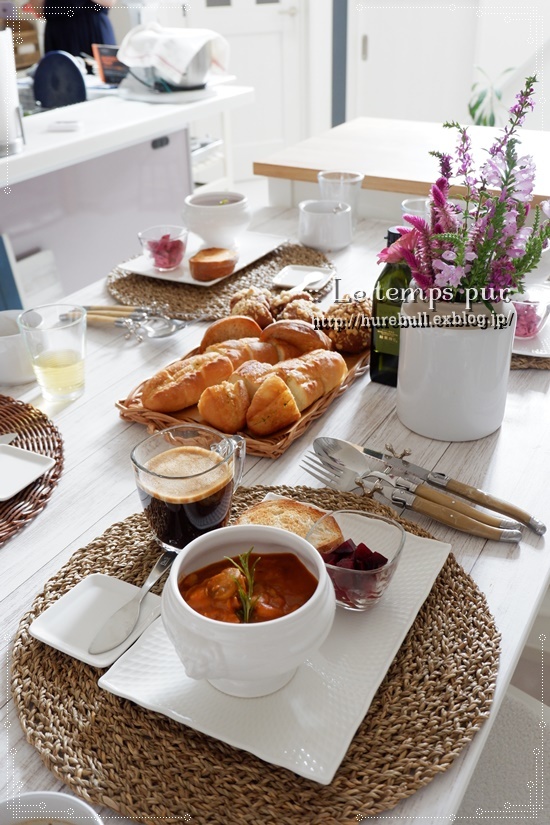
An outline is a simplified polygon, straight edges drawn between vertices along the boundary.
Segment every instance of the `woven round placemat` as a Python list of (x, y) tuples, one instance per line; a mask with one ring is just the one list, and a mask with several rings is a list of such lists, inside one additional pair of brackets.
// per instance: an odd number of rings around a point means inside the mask
[[(245, 287), (271, 288), (273, 276), (287, 265), (328, 266), (332, 268), (330, 261), (320, 252), (300, 245), (287, 243), (223, 281), (210, 287), (200, 287), (161, 280), (127, 272), (117, 267), (107, 276), (107, 289), (114, 298), (123, 304), (134, 306), (148, 305), (154, 302), (166, 306), (171, 316), (185, 320), (217, 320), (230, 314), (230, 298), (239, 290)], [(315, 297), (320, 298), (327, 294), (332, 287), (332, 277), (323, 289), (316, 292)]]
[(21, 529), (44, 508), (58, 482), (63, 466), (63, 442), (60, 433), (47, 416), (35, 407), (7, 396), (0, 395), (0, 435), (13, 432), (17, 432), (17, 438), (12, 442), (12, 446), (30, 450), (55, 459), (55, 464), (50, 471), (44, 474), (17, 494), (6, 501), (0, 503), (0, 545)]
[(550, 358), (546, 358), (527, 356), (513, 354), (511, 361), (511, 369), (529, 369), (550, 370)]
[[(13, 646), (12, 689), (17, 712), (28, 741), (37, 749), (48, 768), (80, 796), (94, 804), (102, 804), (148, 825), (189, 822), (198, 825), (258, 825), (324, 825), (351, 822), (390, 809), (447, 769), (490, 712), (498, 664), (499, 638), (483, 595), (451, 554), (446, 562), (390, 668), (331, 785), (321, 786), (97, 688), (100, 672), (57, 651), (46, 647), (28, 634), (29, 624), (47, 607), (89, 573), (101, 571), (140, 585), (158, 555), (142, 513), (110, 527), (105, 534), (74, 554), (66, 566), (50, 580), (21, 621)], [(232, 517), (273, 491), (329, 509), (352, 507), (396, 517), (394, 511), (369, 499), (323, 489), (276, 487), (257, 487), (236, 491)], [(430, 535), (412, 523), (401, 521), (410, 532), (424, 536)]]

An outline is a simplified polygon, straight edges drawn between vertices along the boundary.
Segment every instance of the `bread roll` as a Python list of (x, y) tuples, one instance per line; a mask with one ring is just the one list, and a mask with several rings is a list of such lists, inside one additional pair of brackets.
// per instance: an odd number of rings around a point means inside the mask
[(243, 363), (230, 377), (229, 381), (234, 382), (243, 381), (246, 387), (250, 400), (252, 398), (267, 375), (272, 373), (273, 369), (272, 365), (266, 363), (262, 363), (253, 360)]
[(213, 280), (230, 275), (234, 269), (238, 259), (237, 253), (232, 250), (221, 248), (209, 248), (201, 250), (189, 259), (189, 267), (192, 278), (199, 281), (208, 281)]
[(246, 418), (247, 425), (251, 433), (260, 436), (270, 435), (280, 429), (294, 423), (300, 419), (300, 412), (289, 389), (279, 376), (271, 374), (266, 377), (257, 390), (250, 404)]
[(277, 350), (278, 361), (282, 361), (297, 357), (301, 355), (301, 350), (292, 344), (274, 339), (271, 343)]
[(207, 423), (219, 430), (226, 433), (234, 433), (245, 428), (246, 420), (246, 414), (250, 404), (249, 395), (243, 380), (239, 380), (235, 382), (225, 381), (217, 385), (206, 388), (198, 401), (198, 409), (200, 414)]
[(328, 337), (322, 332), (314, 329), (312, 325), (303, 321), (293, 320), (284, 320), (275, 322), (264, 329), (260, 336), (260, 340), (265, 341), (284, 341), (291, 344), (299, 349), (302, 354), (316, 349), (324, 349), (328, 350), (332, 349), (332, 343)]
[(148, 409), (161, 412), (171, 412), (183, 409), (197, 403), (203, 391), (208, 387), (219, 383), (229, 378), (233, 371), (233, 366), (230, 359), (218, 353), (213, 352), (200, 354), (183, 359), (172, 364), (157, 373), (144, 384), (141, 398), (143, 406)]
[(347, 374), (347, 366), (342, 356), (337, 352), (322, 350), (316, 350), (299, 357), (282, 362), (275, 366), (274, 372), (284, 380), (292, 393), (298, 407), (301, 411), (310, 406), (315, 401), (341, 384)]
[[(325, 512), (311, 505), (284, 498), (286, 499), (263, 501), (246, 509), (236, 520), (235, 524), (256, 524), (277, 527), (304, 537)], [(326, 553), (338, 546), (345, 540), (336, 521), (332, 516), (324, 520), (324, 528), (318, 535), (319, 540), (316, 544), (318, 550), (322, 553)]]
[(205, 351), (207, 347), (220, 342), (251, 337), (259, 338), (261, 333), (261, 329), (257, 323), (248, 317), (235, 315), (218, 320), (211, 324), (206, 331), (203, 337), (200, 347), (201, 352)]
[(254, 320), (262, 329), (273, 323), (274, 319), (269, 307), (267, 303), (261, 300), (258, 300), (245, 298), (237, 302), (231, 311), (234, 314), (247, 316)]
[(217, 352), (228, 357), (232, 362), (235, 370), (242, 364), (249, 360), (253, 360), (274, 364), (277, 359), (277, 351), (275, 347), (268, 342), (261, 342), (256, 338), (245, 338), (237, 340), (230, 340), (209, 346), (206, 350), (208, 352)]

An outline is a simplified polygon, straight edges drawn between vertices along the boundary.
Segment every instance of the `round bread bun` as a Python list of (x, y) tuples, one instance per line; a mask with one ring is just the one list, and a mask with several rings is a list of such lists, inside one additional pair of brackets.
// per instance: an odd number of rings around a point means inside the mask
[(314, 329), (312, 325), (304, 321), (294, 320), (281, 320), (267, 326), (261, 333), (260, 338), (263, 341), (273, 341), (277, 340), (284, 341), (293, 345), (302, 353), (308, 352), (317, 349), (325, 349), (329, 350), (333, 348), (331, 340), (322, 331)]
[[(335, 349), (340, 352), (356, 354), (366, 350), (370, 347), (371, 339), (371, 329), (364, 322), (364, 318), (372, 316), (372, 301), (368, 299), (360, 303), (350, 302), (334, 303), (326, 312), (326, 318), (335, 320), (335, 328), (327, 330), (327, 334), (333, 343)], [(342, 328), (338, 329), (338, 322), (342, 321)], [(346, 294), (343, 299), (350, 298)]]
[[(248, 508), (236, 519), (235, 524), (257, 524), (278, 527), (304, 537), (325, 512), (314, 506), (286, 498), (262, 501)], [(317, 549), (323, 554), (329, 552), (343, 542), (344, 538), (336, 521), (332, 518), (326, 518), (322, 537), (320, 534)]]
[(262, 331), (260, 326), (252, 319), (246, 316), (233, 315), (216, 321), (209, 326), (204, 335), (200, 345), (200, 350), (205, 351), (207, 347), (224, 341), (245, 338), (259, 338)]
[(201, 250), (189, 259), (189, 267), (192, 278), (196, 280), (205, 282), (228, 276), (233, 272), (238, 259), (237, 253), (230, 249), (218, 248), (209, 248)]

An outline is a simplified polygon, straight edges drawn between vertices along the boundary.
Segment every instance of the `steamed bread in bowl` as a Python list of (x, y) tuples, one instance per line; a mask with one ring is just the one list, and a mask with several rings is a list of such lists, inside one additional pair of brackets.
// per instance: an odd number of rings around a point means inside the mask
[[(239, 525), (217, 529), (193, 541), (182, 551), (174, 562), (162, 595), (162, 618), (167, 634), (184, 666), (187, 676), (193, 679), (207, 679), (214, 687), (227, 694), (242, 697), (258, 697), (274, 692), (289, 682), (298, 667), (323, 644), (331, 629), (335, 612), (334, 591), (321, 556), (314, 547), (301, 537), (275, 527), (256, 525)], [(280, 553), (295, 556), (316, 581), (313, 592), (301, 606), (277, 618), (246, 623), (236, 623), (210, 618), (196, 611), (184, 599), (180, 590), (193, 574), (214, 563), (245, 553), (252, 548), (261, 558)]]

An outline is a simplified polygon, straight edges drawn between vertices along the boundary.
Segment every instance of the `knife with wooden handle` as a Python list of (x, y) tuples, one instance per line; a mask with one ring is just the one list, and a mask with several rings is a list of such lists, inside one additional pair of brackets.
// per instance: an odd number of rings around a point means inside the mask
[[(429, 486), (425, 484), (415, 484), (410, 482), (409, 490), (424, 499), (449, 508), (470, 518), (496, 528), (516, 530), (520, 529), (520, 522), (517, 520), (498, 517), (476, 509), (462, 500)], [(397, 486), (400, 486), (399, 481), (397, 481)]]
[(521, 531), (517, 530), (503, 529), (491, 526), (437, 503), (423, 498), (409, 491), (378, 483), (378, 489), (381, 494), (394, 504), (400, 505), (427, 516), (455, 529), (485, 539), (503, 542), (518, 543), (522, 536)]
[(402, 475), (410, 475), (463, 497), (470, 501), (510, 517), (526, 525), (540, 536), (546, 532), (546, 527), (543, 523), (520, 508), (508, 502), (499, 499), (474, 487), (458, 481), (441, 472), (428, 470), (405, 459), (399, 458), (387, 451), (383, 453), (366, 447), (355, 445), (363, 454), (379, 459)]

